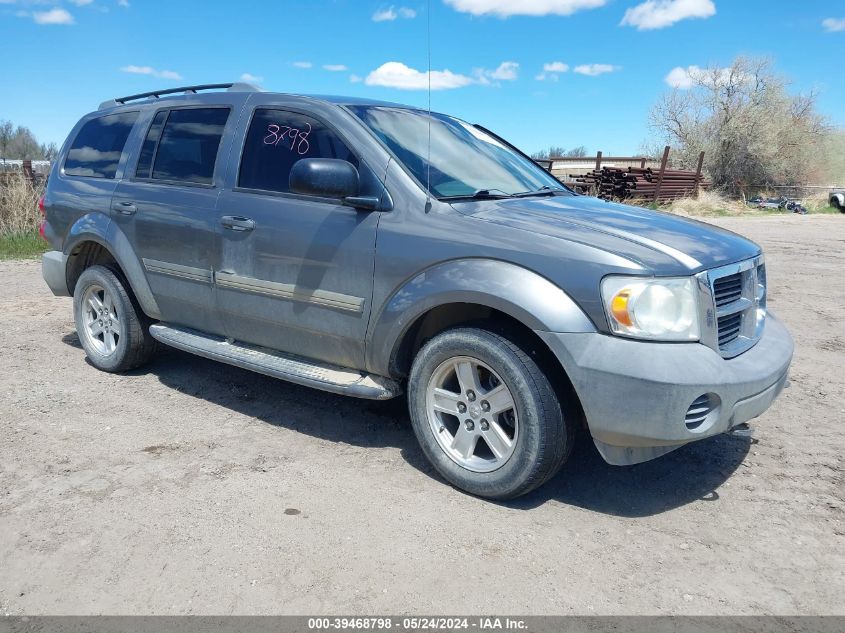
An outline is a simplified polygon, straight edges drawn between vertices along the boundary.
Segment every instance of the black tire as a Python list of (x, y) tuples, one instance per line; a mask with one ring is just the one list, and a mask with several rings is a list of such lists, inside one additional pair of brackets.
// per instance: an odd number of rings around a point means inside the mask
[[(498, 334), (478, 328), (457, 328), (442, 333), (431, 340), (421, 349), (414, 360), (409, 380), (408, 394), (410, 415), (415, 434), (427, 458), (438, 472), (451, 484), (474, 495), (497, 500), (511, 499), (527, 493), (540, 486), (557, 473), (571, 452), (575, 436), (575, 423), (566, 419), (550, 382), (534, 361), (518, 345)], [(427, 395), (429, 384), (440, 367), (450, 358), (469, 357), (480, 361), (494, 371), (510, 390), (519, 422), (519, 432), (514, 443), (513, 452), (504, 464), (490, 472), (474, 472), (455, 461), (439, 443), (429, 418)]]
[(845, 213), (845, 206), (841, 205), (839, 201), (838, 197), (834, 196), (830, 198), (830, 204), (833, 208), (838, 210), (841, 212)]
[[(148, 361), (156, 349), (156, 343), (149, 333), (150, 320), (142, 312), (130, 290), (128, 284), (119, 273), (103, 266), (95, 265), (85, 270), (79, 278), (75, 286), (73, 299), (75, 323), (80, 341), (91, 363), (100, 370), (108, 372), (121, 372), (137, 368)], [(106, 333), (96, 336), (91, 334), (85, 321), (90, 321), (94, 309), (89, 305), (84, 306), (86, 294), (90, 291), (100, 297), (98, 288), (107, 293), (114, 307), (115, 321), (118, 325), (109, 331), (117, 334), (111, 338), (113, 349), (109, 351), (105, 342)], [(109, 323), (108, 314), (104, 322)]]

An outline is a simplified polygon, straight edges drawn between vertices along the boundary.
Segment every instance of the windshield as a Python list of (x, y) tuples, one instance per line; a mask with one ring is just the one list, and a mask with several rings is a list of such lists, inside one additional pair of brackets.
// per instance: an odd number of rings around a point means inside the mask
[[(350, 110), (364, 122), (387, 146), (424, 187), (429, 183), (430, 192), (438, 198), (471, 197), (480, 193), (492, 195), (511, 195), (542, 190), (567, 191), (560, 182), (529, 159), (521, 155), (489, 134), (458, 119), (440, 114), (410, 109), (376, 106), (351, 106)], [(429, 120), (431, 137), (430, 162), (429, 158)]]

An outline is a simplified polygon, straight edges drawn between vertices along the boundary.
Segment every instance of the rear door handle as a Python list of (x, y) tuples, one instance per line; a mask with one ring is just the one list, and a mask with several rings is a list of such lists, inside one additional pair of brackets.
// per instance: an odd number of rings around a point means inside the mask
[(221, 223), (225, 228), (236, 231), (252, 231), (255, 227), (255, 222), (251, 219), (240, 216), (223, 216), (221, 219)]
[(129, 216), (134, 214), (138, 210), (135, 204), (131, 202), (118, 202), (113, 204), (112, 209), (120, 214)]

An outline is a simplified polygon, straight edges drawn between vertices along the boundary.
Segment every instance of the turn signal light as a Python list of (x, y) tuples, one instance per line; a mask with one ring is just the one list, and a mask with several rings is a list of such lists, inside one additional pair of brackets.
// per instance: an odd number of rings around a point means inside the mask
[(633, 325), (633, 323), (628, 309), (628, 305), (631, 293), (629, 289), (624, 289), (614, 296), (611, 303), (611, 311), (614, 318), (620, 323), (629, 327)]

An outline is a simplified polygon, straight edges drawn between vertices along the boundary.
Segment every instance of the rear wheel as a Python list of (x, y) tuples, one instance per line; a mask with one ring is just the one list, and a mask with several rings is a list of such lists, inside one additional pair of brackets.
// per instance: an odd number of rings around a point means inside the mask
[(574, 425), (565, 419), (553, 389), (545, 375), (526, 353), (507, 338), (482, 329), (461, 328), (445, 332), (432, 339), (421, 349), (414, 361), (409, 381), (409, 404), (414, 431), (427, 457), (442, 476), (455, 486), (473, 494), (494, 499), (509, 499), (526, 493), (541, 485), (557, 472), (569, 454), (574, 440)]
[(74, 314), (77, 331), (83, 347), (91, 363), (100, 370), (111, 372), (120, 372), (135, 368), (147, 362), (155, 349), (155, 343), (148, 331), (149, 321), (136, 304), (125, 281), (109, 268), (97, 265), (86, 269), (79, 278), (74, 289)]

